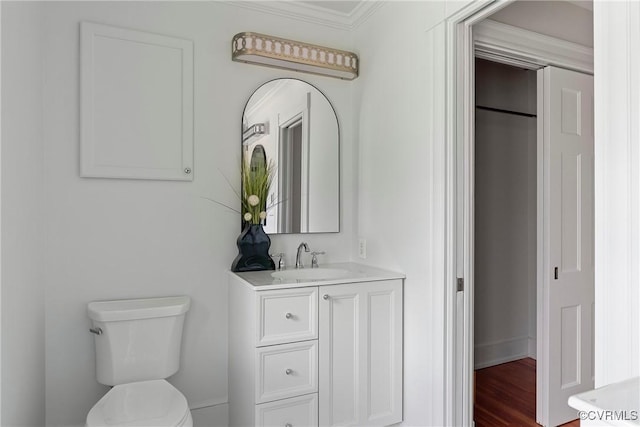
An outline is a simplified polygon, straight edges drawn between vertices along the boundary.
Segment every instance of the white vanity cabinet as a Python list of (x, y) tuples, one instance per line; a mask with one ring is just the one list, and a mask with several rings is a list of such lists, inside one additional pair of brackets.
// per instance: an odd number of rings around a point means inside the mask
[(344, 264), (355, 273), (340, 279), (309, 282), (299, 281), (292, 283), (272, 279), (269, 272), (231, 273), (229, 284), (229, 426), (276, 426), (287, 427), (348, 425), (383, 426), (402, 422), (403, 294), (403, 276), (355, 264)]

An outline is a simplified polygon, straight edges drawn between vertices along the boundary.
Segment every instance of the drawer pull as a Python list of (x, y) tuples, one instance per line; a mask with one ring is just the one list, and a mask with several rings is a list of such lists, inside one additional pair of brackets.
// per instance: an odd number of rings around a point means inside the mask
[(329, 299), (329, 295), (328, 294), (324, 294), (323, 297), (324, 300), (328, 300)]
[(293, 372), (293, 370), (291, 369), (286, 369), (285, 372), (286, 375), (291, 375)]
[(285, 315), (286, 320), (287, 319), (290, 319), (294, 316), (290, 313), (288, 311)]

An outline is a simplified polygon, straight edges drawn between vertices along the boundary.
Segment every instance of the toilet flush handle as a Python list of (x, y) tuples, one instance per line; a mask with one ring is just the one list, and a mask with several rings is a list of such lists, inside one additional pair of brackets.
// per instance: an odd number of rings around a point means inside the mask
[(100, 335), (104, 332), (103, 331), (102, 329), (98, 327), (99, 328), (90, 328), (89, 331), (94, 334), (99, 335)]

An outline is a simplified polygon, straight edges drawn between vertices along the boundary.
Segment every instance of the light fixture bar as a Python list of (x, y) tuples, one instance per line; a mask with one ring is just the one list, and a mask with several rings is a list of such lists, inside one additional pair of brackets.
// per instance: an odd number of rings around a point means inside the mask
[(349, 80), (355, 79), (359, 73), (359, 59), (355, 53), (315, 45), (251, 32), (244, 32), (234, 35), (232, 42), (232, 61), (250, 63), (283, 69), (287, 69)]
[(255, 136), (259, 136), (267, 134), (267, 129), (266, 124), (262, 123), (258, 123), (248, 127), (243, 133), (242, 137), (243, 139), (243, 143), (245, 143)]

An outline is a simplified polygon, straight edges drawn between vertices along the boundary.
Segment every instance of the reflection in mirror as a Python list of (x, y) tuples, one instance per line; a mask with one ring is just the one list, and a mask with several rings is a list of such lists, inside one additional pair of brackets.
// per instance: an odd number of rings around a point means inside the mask
[[(260, 168), (265, 169), (267, 164), (265, 148), (260, 144), (258, 144), (253, 148), (249, 164), (249, 168), (252, 175), (250, 176), (254, 176), (255, 172)], [(261, 211), (267, 211), (267, 200), (262, 201)]]
[(267, 217), (263, 225), (266, 232), (271, 234), (339, 232), (339, 131), (336, 113), (328, 100), (315, 86), (296, 79), (277, 79), (263, 85), (255, 91), (246, 104), (243, 117), (242, 148), (243, 162), (248, 162), (252, 168), (260, 162), (275, 162), (276, 172), (267, 201)]

